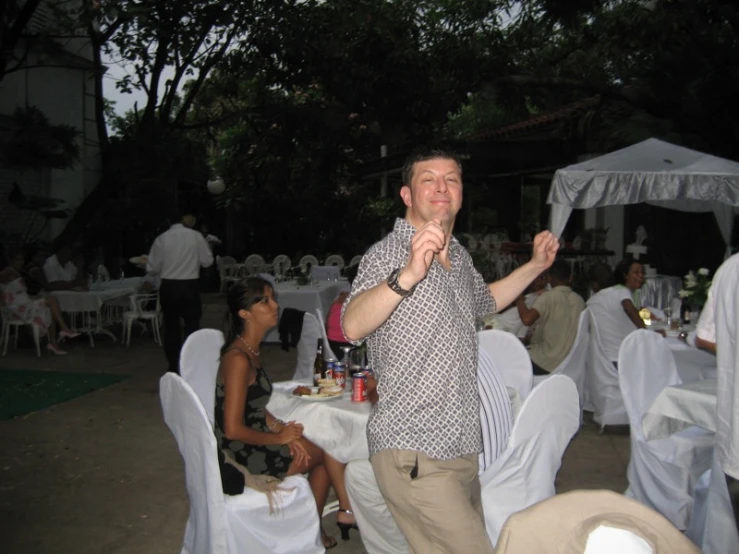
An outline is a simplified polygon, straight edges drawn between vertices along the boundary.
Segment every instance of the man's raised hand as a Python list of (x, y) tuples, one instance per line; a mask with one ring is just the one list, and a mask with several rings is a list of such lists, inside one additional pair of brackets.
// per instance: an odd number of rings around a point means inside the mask
[(549, 230), (540, 232), (536, 235), (533, 242), (532, 257), (532, 262), (538, 266), (542, 271), (550, 267), (554, 261), (558, 250), (560, 246), (559, 240)]
[(436, 254), (440, 253), (448, 247), (445, 233), (439, 219), (433, 219), (418, 230), (412, 239), (410, 255), (406, 266), (403, 270), (399, 279), (399, 284), (405, 289), (410, 289), (423, 279), (427, 275)]

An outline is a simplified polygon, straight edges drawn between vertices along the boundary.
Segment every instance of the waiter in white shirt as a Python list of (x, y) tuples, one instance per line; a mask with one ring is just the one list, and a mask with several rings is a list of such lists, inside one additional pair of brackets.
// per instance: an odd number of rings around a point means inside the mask
[[(188, 214), (182, 217), (182, 223), (173, 224), (170, 228), (155, 239), (148, 257), (147, 272), (159, 274), (161, 279), (160, 292), (160, 300), (165, 327), (164, 340), (164, 347), (170, 371), (179, 373), (179, 358), (182, 345), (188, 335), (199, 329), (202, 310), (199, 282), (200, 267), (210, 267), (213, 262), (212, 253), (201, 233), (191, 228), (195, 222), (194, 216)], [(182, 327), (184, 323), (184, 337)]]

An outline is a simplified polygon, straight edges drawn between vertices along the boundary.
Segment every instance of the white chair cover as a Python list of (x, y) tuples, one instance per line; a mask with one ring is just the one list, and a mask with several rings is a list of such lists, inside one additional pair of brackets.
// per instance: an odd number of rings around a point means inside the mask
[(319, 261), (315, 256), (311, 255), (305, 255), (299, 261), (298, 265), (304, 273), (307, 271), (308, 263), (312, 267), (319, 265)]
[(326, 332), (326, 324), (325, 319), (323, 313), (321, 309), (317, 308), (316, 311), (316, 317), (320, 325), (319, 325), (321, 333), (323, 339), (324, 357), (339, 360), (337, 353), (334, 353), (329, 344)]
[(580, 398), (580, 407), (583, 407), (585, 389), (586, 387), (586, 370), (585, 372), (590, 325), (589, 320), (589, 316), (584, 310), (580, 316), (576, 338), (569, 352), (563, 361), (548, 375), (534, 376), (534, 386), (551, 375), (560, 374), (566, 375), (574, 381), (577, 387)]
[(477, 373), (483, 445), (483, 449), (479, 457), (479, 469), (481, 473), (496, 460), (507, 445), (513, 424), (513, 414), (510, 399), (505, 385), (494, 363), (483, 349), (478, 348), (478, 369)]
[(515, 421), (507, 447), (499, 457), (481, 474), (482, 500), (487, 532), (493, 544), (497, 542), (500, 531), (509, 516), (555, 494), (554, 479), (560, 467), (563, 454), (570, 440), (579, 427), (579, 414), (576, 386), (570, 378), (563, 375), (556, 375), (547, 379), (533, 389), (524, 402), (518, 417)]
[(165, 421), (174, 436), (185, 464), (186, 485), (190, 501), (190, 510), (181, 553), (186, 554), (234, 554), (246, 552), (253, 554), (324, 553), (320, 538), (319, 519), (310, 487), (303, 476), (293, 476), (284, 480), (284, 491), (279, 493), (278, 511), (270, 516), (268, 501), (265, 494), (247, 488), (242, 495), (229, 496), (223, 494), (217, 458), (217, 444), (203, 407), (193, 390), (179, 375), (168, 373), (160, 379), (160, 395)]
[(329, 255), (324, 262), (324, 266), (335, 266), (340, 269), (344, 269), (345, 263), (343, 257), (339, 255)]
[(220, 363), (220, 351), (224, 343), (224, 337), (221, 331), (214, 329), (201, 329), (188, 336), (183, 345), (180, 357), (180, 375), (192, 388), (198, 396), (212, 427), (214, 423), (215, 388), (217, 374)]
[(533, 372), (530, 357), (526, 349), (518, 338), (511, 333), (497, 330), (483, 330), (478, 333), (478, 339), (479, 349), (485, 351), (490, 357), (492, 362), (496, 367), (506, 386), (513, 388), (517, 391), (521, 402), (526, 399), (533, 385)]
[(304, 315), (300, 339), (297, 346), (297, 359), (295, 372), (293, 378), (295, 380), (313, 378), (313, 369), (316, 356), (316, 347), (318, 340), (322, 338), (325, 331), (316, 316), (306, 311)]
[(361, 531), (361, 539), (368, 554), (410, 554), (410, 549), (404, 536), (387, 507), (386, 503), (379, 489), (370, 461), (366, 459), (357, 459), (349, 462), (346, 467), (345, 474), (345, 484), (352, 508)]
[(685, 530), (689, 524), (693, 501), (692, 496), (694, 488), (700, 477), (710, 467), (713, 448), (714, 434), (697, 427), (691, 427), (664, 439), (645, 441), (642, 425), (642, 418), (657, 396), (665, 387), (681, 383), (672, 353), (662, 337), (652, 331), (640, 329), (629, 334), (623, 341), (619, 350), (619, 381), (631, 428), (631, 456), (627, 473), (630, 485), (625, 494), (660, 512), (680, 530)]
[(602, 426), (609, 425), (625, 425), (629, 423), (629, 418), (626, 412), (619, 384), (618, 372), (612, 363), (608, 360), (603, 348), (596, 320), (591, 311), (586, 308), (590, 322), (590, 333), (589, 337), (586, 370), (586, 382), (588, 389), (588, 399), (592, 404), (595, 422)]
[(287, 271), (291, 266), (291, 262), (290, 258), (286, 255), (278, 255), (273, 259), (272, 264), (272, 269), (275, 276), (285, 276)]

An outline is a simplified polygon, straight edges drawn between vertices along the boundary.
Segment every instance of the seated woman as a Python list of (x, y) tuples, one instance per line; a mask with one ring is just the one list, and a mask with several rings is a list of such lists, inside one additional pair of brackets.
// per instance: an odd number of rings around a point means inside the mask
[(56, 335), (56, 325), (60, 328), (59, 338), (73, 338), (79, 335), (69, 329), (63, 319), (57, 300), (52, 297), (42, 298), (36, 298), (29, 295), (24, 281), (21, 272), (25, 264), (25, 253), (20, 249), (11, 253), (9, 261), (10, 265), (0, 272), (0, 291), (2, 295), (2, 304), (4, 308), (15, 320), (19, 320), (32, 325), (38, 328), (41, 336), (48, 336), (47, 349), (57, 355), (63, 355), (68, 353), (59, 348)]
[(609, 276), (606, 269), (601, 265), (597, 266), (590, 273), (592, 281), (591, 286), (597, 292), (587, 301), (586, 306), (591, 310), (597, 323), (603, 348), (606, 356), (615, 365), (618, 359), (618, 353), (621, 343), (628, 334), (638, 328), (647, 328), (632, 300), (633, 293), (642, 287), (645, 280), (643, 266), (640, 262), (626, 257), (615, 268), (612, 278), (615, 286), (608, 286)]
[(49, 252), (41, 248), (28, 247), (25, 251), (26, 264), (21, 271), (22, 276), (27, 287), (29, 294), (33, 296), (42, 291), (73, 290), (86, 288), (85, 284), (82, 280), (68, 281), (60, 281), (48, 282), (43, 268), (45, 260), (49, 257)]
[[(227, 296), (230, 327), (223, 350), (216, 383), (215, 420), (216, 438), (223, 453), (255, 475), (268, 475), (279, 478), (296, 474), (309, 473), (309, 482), (315, 498), (318, 513), (322, 515), (330, 484), (334, 487), (340, 508), (337, 514), (337, 524), (344, 539), (348, 539), (349, 530), (357, 527), (343, 482), (345, 465), (332, 458), (319, 447), (303, 437), (303, 426), (294, 422), (283, 422), (274, 417), (266, 408), (272, 392), (272, 384), (260, 360), (260, 345), (266, 332), (278, 323), (278, 307), (272, 285), (267, 281), (258, 277), (251, 277), (232, 284)], [(233, 493), (232, 483), (228, 483), (228, 466), (221, 464), (224, 492)], [(322, 541), (325, 548), (333, 548), (337, 541), (322, 530)]]
[[(330, 348), (336, 355), (340, 357), (341, 349), (342, 346), (354, 347), (345, 336), (341, 327), (341, 312), (343, 304), (350, 292), (346, 291), (340, 293), (335, 299), (329, 309), (326, 319), (326, 333)], [(345, 274), (351, 286), (358, 270), (358, 263), (347, 268)]]

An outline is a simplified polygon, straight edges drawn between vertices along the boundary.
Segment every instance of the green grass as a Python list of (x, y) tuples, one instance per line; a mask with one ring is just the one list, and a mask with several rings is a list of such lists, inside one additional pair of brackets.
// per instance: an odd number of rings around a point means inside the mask
[(125, 375), (94, 373), (77, 373), (50, 371), (20, 370), (0, 369), (0, 420), (6, 420), (70, 400), (121, 381), (129, 376)]

